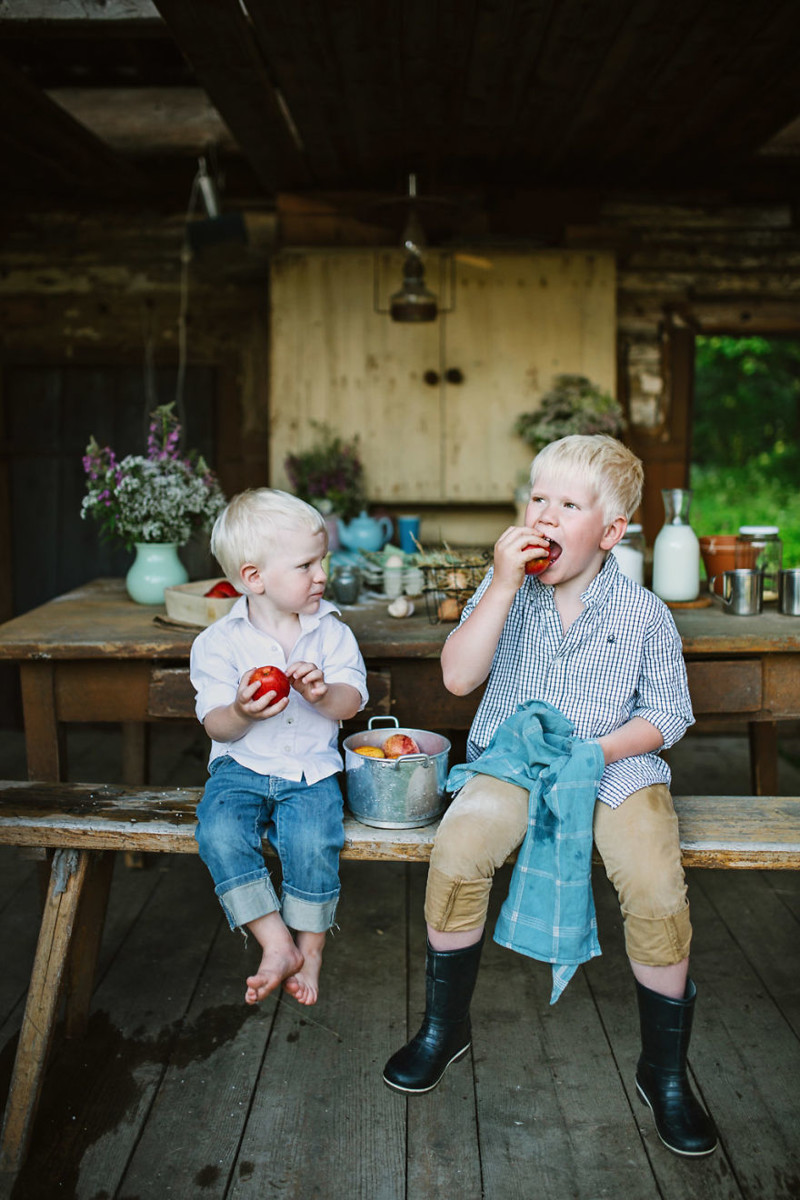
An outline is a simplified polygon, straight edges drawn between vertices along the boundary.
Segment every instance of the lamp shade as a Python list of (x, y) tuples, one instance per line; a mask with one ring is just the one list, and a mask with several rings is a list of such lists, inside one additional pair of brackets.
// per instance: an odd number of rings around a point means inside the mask
[(412, 253), (407, 256), (404, 264), (402, 287), (390, 297), (389, 310), (392, 320), (403, 323), (422, 323), (436, 320), (438, 309), (437, 298), (424, 284), (424, 267), (418, 254)]

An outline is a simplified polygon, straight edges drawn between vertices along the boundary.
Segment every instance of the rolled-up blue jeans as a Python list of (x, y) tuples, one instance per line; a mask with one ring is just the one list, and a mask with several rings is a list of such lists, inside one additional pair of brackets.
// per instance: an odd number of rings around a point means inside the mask
[[(298, 931), (323, 932), (332, 926), (340, 890), (338, 867), (339, 854), (344, 842), (342, 793), (336, 774), (312, 784), (256, 773), (224, 755), (210, 763), (210, 776), (197, 809), (198, 824), (195, 835), (201, 857), (213, 877), (216, 892), (232, 930), (278, 910), (287, 926)], [(282, 870), (282, 894), (279, 900), (264, 861), (261, 838), (265, 835), (278, 856)]]

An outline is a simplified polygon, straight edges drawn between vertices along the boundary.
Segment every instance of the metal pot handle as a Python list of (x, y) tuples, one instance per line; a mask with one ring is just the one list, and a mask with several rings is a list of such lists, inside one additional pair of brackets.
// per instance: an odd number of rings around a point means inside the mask
[(429, 766), (432, 760), (429, 755), (422, 752), (418, 753), (413, 753), (399, 756), (395, 758), (377, 759), (372, 760), (383, 766), (391, 764), (396, 766), (397, 764), (417, 761), (421, 762), (423, 766)]
[(368, 723), (368, 729), (371, 731), (374, 727), (374, 722), (379, 721), (389, 721), (394, 728), (399, 728), (399, 720), (393, 715), (386, 714), (384, 715), (377, 715), (369, 718)]

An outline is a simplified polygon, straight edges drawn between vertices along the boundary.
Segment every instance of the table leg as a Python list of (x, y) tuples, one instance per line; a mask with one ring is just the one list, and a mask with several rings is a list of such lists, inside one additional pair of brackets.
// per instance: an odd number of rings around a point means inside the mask
[(20, 665), (20, 673), (28, 771), (29, 780), (59, 781), (67, 777), (64, 737), (56, 715), (54, 664), (48, 662), (27, 662)]
[[(59, 1007), (59, 1001), (80, 901), (89, 870), (92, 851), (74, 852), (61, 850), (54, 856), (49, 889), (42, 920), (0, 1139), (0, 1171), (14, 1173), (19, 1170), (24, 1160), (34, 1120)], [(67, 875), (66, 868), (73, 861), (76, 869)]]
[(750, 748), (751, 783), (753, 795), (778, 795), (778, 741), (777, 722), (750, 722), (748, 727)]
[[(135, 785), (144, 785), (148, 782), (149, 770), (149, 747), (148, 728), (145, 722), (123, 722), (122, 727), (122, 779), (125, 784)], [(130, 868), (142, 868), (145, 864), (145, 856), (141, 851), (124, 851), (125, 865)]]

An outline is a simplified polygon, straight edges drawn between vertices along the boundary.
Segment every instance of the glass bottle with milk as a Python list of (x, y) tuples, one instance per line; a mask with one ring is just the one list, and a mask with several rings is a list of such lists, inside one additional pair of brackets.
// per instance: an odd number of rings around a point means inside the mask
[(662, 496), (665, 509), (665, 523), (656, 538), (654, 545), (652, 590), (665, 601), (691, 601), (697, 598), (699, 593), (700, 565), (699, 541), (688, 521), (692, 495), (691, 489), (662, 489)]

